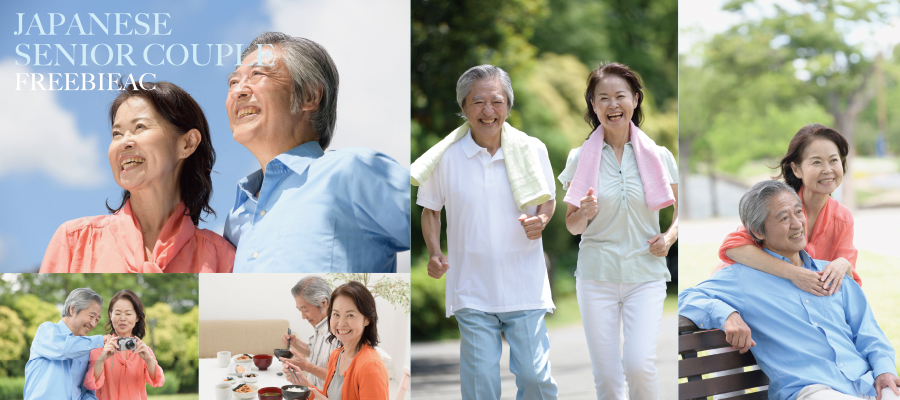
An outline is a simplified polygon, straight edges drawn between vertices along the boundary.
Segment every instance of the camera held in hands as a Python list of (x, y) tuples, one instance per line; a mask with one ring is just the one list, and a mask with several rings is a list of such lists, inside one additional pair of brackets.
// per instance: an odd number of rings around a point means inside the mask
[(135, 350), (137, 345), (137, 341), (135, 337), (121, 337), (117, 339), (118, 347), (118, 351), (131, 350)]

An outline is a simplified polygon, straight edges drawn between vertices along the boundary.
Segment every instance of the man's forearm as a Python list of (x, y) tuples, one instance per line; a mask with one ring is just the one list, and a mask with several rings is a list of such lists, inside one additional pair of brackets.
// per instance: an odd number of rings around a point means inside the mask
[(536, 217), (537, 216), (542, 219), (544, 226), (546, 227), (555, 212), (556, 204), (556, 199), (550, 200), (538, 206), (536, 213)]
[(440, 211), (431, 210), (427, 208), (423, 208), (421, 222), (423, 235), (428, 252), (430, 256), (441, 253), (440, 240), (440, 232), (441, 226)]

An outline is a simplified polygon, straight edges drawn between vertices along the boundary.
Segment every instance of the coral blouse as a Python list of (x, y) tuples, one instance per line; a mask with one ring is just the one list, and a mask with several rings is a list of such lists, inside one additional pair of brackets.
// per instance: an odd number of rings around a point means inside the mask
[[(155, 378), (151, 379), (146, 363), (135, 352), (117, 352), (105, 361), (101, 375), (99, 379), (94, 380), (94, 368), (96, 361), (103, 349), (99, 348), (91, 351), (88, 370), (85, 376), (84, 387), (90, 390), (95, 390), (98, 400), (147, 400), (146, 387), (145, 383), (149, 383), (153, 387), (162, 387), (165, 381), (163, 371), (159, 365), (156, 365)], [(151, 349), (151, 356), (155, 357)]]
[[(853, 279), (861, 286), (861, 277), (857, 274), (855, 269), (858, 253), (853, 244), (853, 230), (854, 222), (849, 209), (830, 196), (818, 216), (813, 232), (808, 235), (808, 243), (805, 249), (812, 259), (831, 261), (843, 257), (850, 262)], [(741, 226), (735, 231), (726, 236), (719, 250), (719, 256), (722, 262), (715, 268), (715, 272), (735, 262), (725, 255), (726, 250), (750, 244), (758, 246), (745, 228)], [(802, 187), (798, 194), (802, 204)], [(804, 207), (803, 212), (806, 217), (806, 211)]]
[(233, 267), (235, 248), (223, 237), (209, 230), (197, 228), (189, 216), (184, 202), (180, 203), (163, 227), (149, 261), (145, 261), (145, 253), (140, 224), (134, 217), (129, 199), (118, 213), (108, 215), (79, 218), (62, 224), (55, 233), (48, 246), (40, 269), (40, 273), (74, 273), (83, 272), (106, 273), (150, 273), (169, 272), (190, 273), (231, 272)]
[[(351, 362), (345, 372), (343, 385), (341, 393), (341, 400), (389, 400), (388, 374), (380, 356), (374, 348), (366, 344), (360, 350)], [(329, 361), (325, 384), (321, 389), (317, 388), (321, 393), (326, 394), (333, 377), (337, 368), (337, 361), (343, 347), (333, 350)], [(309, 400), (315, 399), (315, 393), (311, 393)]]

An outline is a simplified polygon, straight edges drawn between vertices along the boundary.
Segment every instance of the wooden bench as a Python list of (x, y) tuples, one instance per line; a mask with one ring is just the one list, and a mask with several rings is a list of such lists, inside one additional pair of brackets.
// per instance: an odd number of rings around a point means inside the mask
[(679, 315), (679, 354), (682, 358), (679, 362), (679, 378), (687, 378), (687, 382), (679, 383), (679, 399), (705, 399), (709, 396), (758, 387), (759, 391), (728, 398), (738, 400), (768, 400), (767, 390), (759, 387), (767, 386), (769, 382), (765, 373), (757, 368), (751, 371), (746, 371), (724, 376), (703, 379), (702, 375), (756, 365), (756, 361), (751, 352), (740, 354), (737, 350), (698, 358), (698, 352), (715, 349), (732, 347), (726, 342), (724, 332), (720, 330), (701, 330), (688, 318)]

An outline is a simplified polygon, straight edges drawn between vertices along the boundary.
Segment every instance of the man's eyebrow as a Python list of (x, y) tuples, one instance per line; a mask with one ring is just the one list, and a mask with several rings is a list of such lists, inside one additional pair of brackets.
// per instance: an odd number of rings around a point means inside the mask
[(235, 71), (231, 72), (226, 78), (226, 82), (230, 82), (231, 80), (234, 76), (239, 75), (239, 74), (236, 69)]

